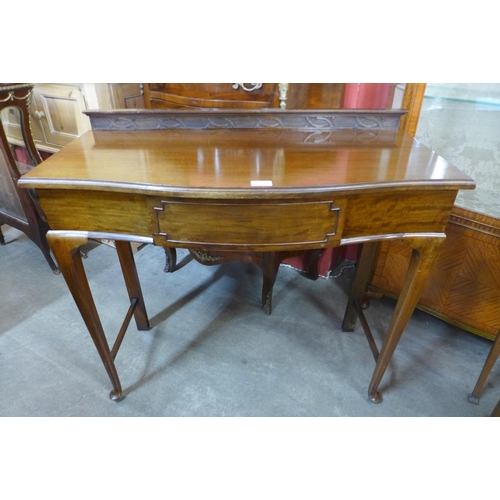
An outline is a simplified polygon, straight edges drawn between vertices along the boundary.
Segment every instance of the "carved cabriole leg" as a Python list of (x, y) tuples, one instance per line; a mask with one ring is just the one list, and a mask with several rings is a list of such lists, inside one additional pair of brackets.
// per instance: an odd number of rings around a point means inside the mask
[(445, 241), (445, 235), (428, 237), (408, 237), (403, 240), (413, 248), (412, 255), (401, 293), (399, 298), (380, 352), (368, 391), (369, 398), (372, 402), (377, 403), (382, 401), (382, 397), (377, 390), (383, 376), (405, 327), (411, 316), (417, 304), (428, 277)]
[(473, 391), (469, 396), (468, 401), (474, 404), (479, 404), (479, 398), (484, 385), (488, 377), (500, 354), (500, 330), (490, 350), (484, 365), (477, 381), (475, 387)]
[(49, 230), (47, 237), (60, 269), (85, 323), (114, 388), (110, 394), (111, 399), (117, 401), (122, 400), (122, 390), (120, 382), (107, 340), (104, 333), (83, 266), (79, 247), (88, 242), (88, 238), (80, 234), (64, 233)]
[(361, 301), (365, 293), (366, 288), (370, 280), (374, 267), (376, 257), (380, 243), (378, 242), (366, 242), (363, 245), (358, 263), (355, 277), (352, 285), (350, 294), (342, 325), (342, 331), (353, 332), (354, 330), (357, 318), (357, 314), (355, 306), (355, 301)]
[(134, 310), (134, 316), (138, 330), (150, 330), (150, 325), (146, 310), (143, 296), (131, 247), (130, 242), (116, 240), (115, 243), (120, 263), (127, 289), (130, 301), (137, 299), (137, 304)]

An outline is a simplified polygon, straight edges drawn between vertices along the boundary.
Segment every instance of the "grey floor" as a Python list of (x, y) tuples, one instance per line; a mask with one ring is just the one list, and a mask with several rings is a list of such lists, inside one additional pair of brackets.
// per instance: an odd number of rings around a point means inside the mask
[[(367, 387), (375, 364), (360, 326), (352, 333), (343, 333), (340, 328), (352, 271), (347, 269), (340, 277), (310, 281), (291, 268), (281, 267), (275, 287), (273, 315), (267, 317), (260, 309), (261, 273), (257, 267), (235, 263), (209, 267), (190, 260), (188, 253), (180, 251), (180, 270), (165, 275), (163, 249), (147, 245), (135, 255), (152, 329), (142, 333), (132, 323), (115, 361), (126, 396), (119, 404), (107, 398), (111, 385), (87, 331), (61, 275), (53, 274), (38, 248), (24, 234), (8, 226), (2, 226), (7, 244), (0, 248), (0, 416), (282, 416), (441, 416), (488, 417), (500, 395), (500, 365), (493, 369), (478, 406), (467, 401), (492, 343), (419, 311), (414, 313), (381, 384), (384, 401), (376, 406), (367, 399)], [(84, 263), (104, 327), (112, 343), (129, 305), (114, 248), (100, 244), (89, 251)], [(395, 304), (388, 298), (373, 302), (366, 313), (379, 345)]]

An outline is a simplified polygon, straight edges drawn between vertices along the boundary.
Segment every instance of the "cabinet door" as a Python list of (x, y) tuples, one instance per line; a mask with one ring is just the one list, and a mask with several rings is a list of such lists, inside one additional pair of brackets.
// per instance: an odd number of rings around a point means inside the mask
[(81, 86), (73, 84), (35, 84), (32, 106), (32, 114), (37, 127), (41, 130), (43, 137), (35, 133), (35, 142), (40, 149), (48, 151), (55, 152), (59, 150), (91, 128), (89, 119), (81, 112), (87, 108)]

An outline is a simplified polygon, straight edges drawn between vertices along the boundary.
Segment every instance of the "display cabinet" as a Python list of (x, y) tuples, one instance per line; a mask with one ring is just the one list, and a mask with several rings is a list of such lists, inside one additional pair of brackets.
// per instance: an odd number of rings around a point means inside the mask
[[(33, 85), (25, 84), (1, 84), (0, 89), (0, 110), (3, 116), (7, 116), (8, 120), (7, 130), (11, 129), (17, 134), (27, 151), (30, 164), (17, 162), (6, 133), (6, 128), (0, 124), (0, 225), (6, 224), (24, 232), (34, 243), (38, 245), (53, 271), (58, 272), (56, 264), (52, 258), (46, 238), (46, 234), (49, 228), (34, 191), (30, 190), (19, 189), (17, 183), (20, 176), (42, 161), (34, 143), (30, 127), (30, 116)], [(5, 239), (1, 235), (0, 242), (5, 245)]]

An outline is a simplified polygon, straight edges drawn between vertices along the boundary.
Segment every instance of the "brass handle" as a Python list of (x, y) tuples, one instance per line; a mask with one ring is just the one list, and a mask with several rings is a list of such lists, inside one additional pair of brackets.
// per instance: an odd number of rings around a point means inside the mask
[(248, 92), (252, 92), (252, 91), (260, 89), (262, 87), (262, 83), (253, 83), (249, 84), (251, 85), (250, 87), (246, 87), (244, 83), (234, 83), (232, 86), (232, 88), (236, 90), (240, 87), (244, 90)]

